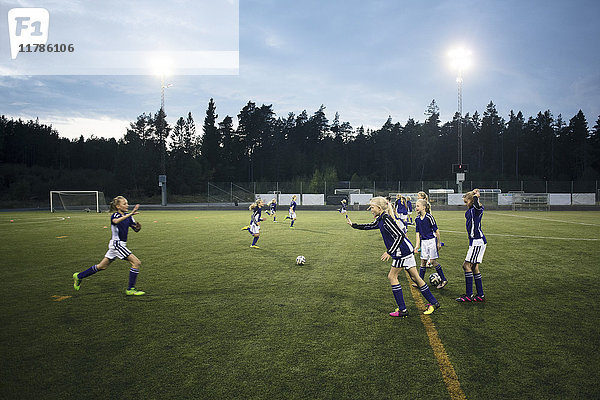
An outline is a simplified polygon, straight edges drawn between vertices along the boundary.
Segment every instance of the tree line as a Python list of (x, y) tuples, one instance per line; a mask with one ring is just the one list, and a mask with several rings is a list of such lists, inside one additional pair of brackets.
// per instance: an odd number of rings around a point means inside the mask
[(201, 128), (197, 129), (192, 113), (179, 118), (172, 127), (168, 124), (163, 110), (139, 115), (120, 139), (95, 137), (71, 140), (64, 138), (51, 126), (32, 121), (15, 120), (0, 116), (0, 162), (3, 197), (21, 200), (36, 197), (46, 198), (49, 190), (102, 190), (109, 194), (133, 192), (149, 196), (158, 192), (158, 174), (167, 174), (169, 193), (186, 195), (203, 191), (207, 181), (220, 182), (292, 181), (297, 179), (335, 181), (341, 180), (400, 181), (433, 180), (454, 180), (451, 166), (458, 161), (458, 126), (462, 128), (462, 162), (469, 165), (469, 178), (484, 180), (595, 180), (600, 176), (600, 116), (590, 130), (582, 110), (566, 122), (560, 114), (556, 117), (548, 110), (525, 118), (521, 112), (510, 112), (506, 119), (499, 115), (492, 101), (487, 105), (482, 115), (477, 112), (461, 116), (456, 113), (451, 121), (441, 124), (439, 109), (434, 99), (426, 109), (423, 122), (410, 118), (403, 124), (388, 118), (379, 129), (365, 129), (340, 120), (339, 112), (329, 121), (323, 105), (311, 114), (305, 110), (297, 115), (291, 112), (278, 118), (272, 106), (249, 101), (237, 115), (237, 126), (229, 114), (220, 120), (214, 100), (209, 100)]

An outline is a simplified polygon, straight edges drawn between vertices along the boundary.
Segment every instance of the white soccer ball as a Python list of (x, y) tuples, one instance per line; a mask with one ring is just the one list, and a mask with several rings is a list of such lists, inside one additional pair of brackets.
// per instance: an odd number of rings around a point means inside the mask
[(304, 265), (306, 261), (305, 257), (301, 255), (296, 258), (296, 264), (299, 265)]
[(436, 272), (437, 273), (432, 273), (429, 277), (429, 282), (434, 286), (435, 286), (439, 285), (442, 281), (442, 280), (439, 274)]

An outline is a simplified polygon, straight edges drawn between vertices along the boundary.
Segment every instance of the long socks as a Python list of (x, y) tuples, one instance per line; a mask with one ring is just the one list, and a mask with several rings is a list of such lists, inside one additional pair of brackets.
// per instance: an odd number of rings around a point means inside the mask
[(402, 289), (400, 284), (396, 284), (398, 285), (392, 285), (392, 289), (394, 297), (400, 311), (404, 311), (406, 310), (406, 306), (403, 298), (403, 294)]

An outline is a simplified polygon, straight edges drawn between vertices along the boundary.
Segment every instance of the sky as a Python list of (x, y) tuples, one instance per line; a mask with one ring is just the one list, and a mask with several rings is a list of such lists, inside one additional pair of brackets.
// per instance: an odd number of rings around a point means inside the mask
[[(141, 55), (174, 51), (180, 56), (165, 79), (164, 100), (168, 122), (173, 126), (178, 118), (191, 112), (199, 128), (202, 124), (209, 99), (214, 98), (220, 122), (227, 114), (237, 121), (237, 115), (248, 102), (271, 105), (277, 117), (285, 118), (291, 112), (313, 114), (323, 104), (330, 123), (338, 112), (341, 122), (348, 121), (352, 126), (379, 129), (389, 117), (404, 125), (409, 118), (424, 122), (426, 109), (433, 99), (439, 107), (441, 123), (451, 120), (457, 109), (457, 72), (451, 68), (448, 52), (459, 45), (471, 51), (472, 65), (464, 71), (462, 91), (463, 113), (484, 112), (490, 100), (505, 120), (511, 110), (521, 111), (526, 118), (547, 110), (567, 121), (582, 110), (591, 129), (600, 115), (600, 3), (596, 0), (545, 1), (445, 0), (427, 2), (398, 0), (278, 0), (130, 1), (126, 12), (117, 0), (105, 1), (102, 7), (89, 6), (95, 2), (71, 0), (0, 0), (0, 113), (9, 118), (36, 119), (55, 128), (62, 137), (123, 137), (130, 123), (143, 113), (157, 113), (161, 103), (161, 81)], [(14, 7), (46, 7), (50, 13), (50, 42), (77, 42), (75, 54), (55, 54), (41, 67), (34, 62), (39, 55), (22, 55), (12, 61), (6, 14)], [(209, 54), (212, 61), (222, 54), (236, 55), (213, 68), (202, 68), (202, 54)], [(92, 61), (98, 68), (90, 69)]]

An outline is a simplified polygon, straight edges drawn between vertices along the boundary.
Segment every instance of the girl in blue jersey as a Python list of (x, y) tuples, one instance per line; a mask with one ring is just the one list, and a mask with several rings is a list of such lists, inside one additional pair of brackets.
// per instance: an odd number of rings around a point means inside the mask
[(276, 218), (277, 206), (277, 202), (275, 198), (273, 198), (269, 204), (269, 210), (266, 211), (267, 214), (273, 217), (273, 222), (277, 222)]
[(410, 196), (407, 196), (406, 199), (406, 203), (408, 218), (408, 224), (413, 224), (412, 214), (413, 208), (413, 206), (411, 200), (412, 200)]
[(428, 262), (435, 268), (442, 281), (437, 287), (439, 289), (443, 288), (448, 282), (438, 261), (441, 244), (440, 233), (435, 218), (431, 215), (429, 203), (423, 199), (419, 199), (416, 203), (415, 208), (417, 215), (415, 219), (416, 231), (416, 242), (415, 247), (421, 250), (421, 265), (419, 271), (419, 276), (424, 279), (426, 271), (426, 266)]
[(289, 209), (289, 213), (286, 219), (291, 219), (291, 223), (290, 228), (293, 228), (295, 220), (296, 220), (296, 208), (297, 204), (296, 202), (297, 196), (293, 195), (291, 199), (291, 201)]
[(108, 250), (101, 262), (93, 266), (82, 272), (73, 274), (74, 286), (75, 290), (79, 290), (83, 279), (105, 269), (117, 258), (129, 261), (131, 264), (128, 287), (125, 292), (127, 296), (132, 295), (138, 296), (146, 293), (136, 289), (135, 286), (141, 263), (141, 262), (127, 247), (127, 240), (128, 230), (130, 227), (137, 232), (141, 229), (141, 225), (134, 220), (133, 215), (138, 214), (139, 204), (136, 204), (132, 211), (128, 213), (128, 200), (122, 196), (116, 196), (110, 204), (112, 237), (109, 243)]
[(397, 198), (395, 204), (396, 211), (404, 225), (408, 225), (408, 211), (407, 207), (406, 200), (402, 195), (398, 194), (397, 193)]
[(392, 206), (384, 197), (375, 197), (370, 200), (370, 206), (369, 208), (375, 219), (371, 224), (360, 224), (352, 223), (350, 219), (347, 219), (347, 223), (351, 225), (354, 229), (366, 230), (379, 229), (382, 235), (384, 243), (387, 249), (381, 257), (381, 261), (393, 260), (391, 268), (388, 274), (388, 278), (392, 286), (392, 291), (398, 307), (395, 311), (388, 315), (395, 317), (406, 317), (408, 313), (403, 297), (402, 290), (398, 277), (403, 267), (407, 271), (412, 281), (417, 284), (422, 294), (428, 300), (427, 308), (423, 314), (432, 314), (440, 305), (431, 292), (428, 286), (418, 274), (416, 270), (416, 261), (413, 253), (414, 249), (411, 243), (396, 222), (393, 216), (394, 211)]
[[(486, 249), (487, 241), (481, 229), (481, 223), (484, 209), (483, 205), (479, 202), (480, 194), (479, 188), (472, 191), (467, 193), (463, 197), (464, 203), (468, 209), (465, 214), (466, 222), (466, 228), (469, 239), (469, 247), (465, 261), (463, 264), (463, 268), (465, 276), (466, 290), (465, 294), (455, 300), (459, 302), (485, 302), (481, 274), (479, 270), (479, 265), (482, 261)], [(475, 283), (477, 294), (473, 296), (473, 280)]]
[(242, 228), (242, 230), (247, 230), (253, 237), (252, 243), (249, 247), (259, 249), (260, 247), (256, 245), (260, 235), (260, 222), (265, 220), (261, 218), (262, 207), (264, 206), (264, 203), (260, 198), (253, 203), (248, 207), (252, 212), (251, 220), (249, 225)]
[(337, 210), (338, 212), (342, 214), (346, 214), (347, 212), (347, 203), (346, 199), (342, 199), (341, 202), (341, 208)]

